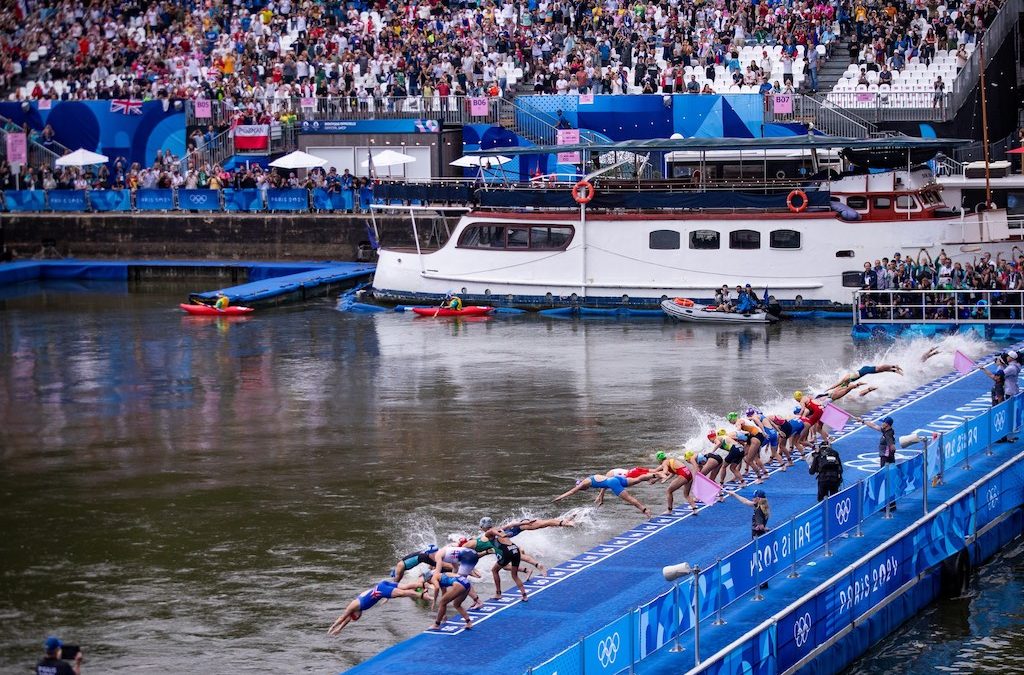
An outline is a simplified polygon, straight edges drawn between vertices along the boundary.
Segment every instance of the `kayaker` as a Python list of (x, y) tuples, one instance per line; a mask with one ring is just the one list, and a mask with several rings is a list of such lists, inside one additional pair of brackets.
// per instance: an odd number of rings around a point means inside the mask
[(461, 299), (457, 295), (449, 294), (448, 299), (447, 308), (456, 311), (461, 311), (463, 307), (463, 303)]
[(605, 490), (610, 490), (623, 501), (635, 507), (648, 517), (652, 515), (650, 509), (627, 492), (626, 489), (642, 482), (654, 480), (658, 477), (656, 473), (650, 473), (630, 478), (609, 472), (605, 474), (596, 474), (577, 481), (575, 487), (557, 497), (552, 501), (557, 502), (578, 492), (587, 490), (592, 487), (600, 490), (595, 502), (599, 507), (603, 502)]
[(424, 591), (400, 588), (397, 583), (389, 580), (382, 580), (373, 587), (361, 593), (348, 605), (344, 611), (329, 628), (328, 634), (333, 636), (339, 634), (350, 622), (358, 620), (363, 612), (369, 609), (382, 600), (400, 597), (408, 597), (413, 598), (422, 596)]
[(222, 293), (218, 293), (217, 299), (214, 305), (215, 309), (222, 311), (226, 310), (228, 308), (230, 300), (226, 295)]
[(671, 514), (674, 507), (674, 492), (682, 487), (684, 498), (689, 502), (692, 512), (696, 515), (698, 511), (695, 498), (691, 493), (693, 474), (699, 471), (699, 467), (694, 463), (695, 451), (687, 450), (684, 454), (682, 459), (667, 456), (665, 452), (661, 451), (657, 452), (655, 457), (660, 463), (656, 471), (661, 477), (663, 483), (671, 479), (666, 491), (667, 503), (665, 514)]

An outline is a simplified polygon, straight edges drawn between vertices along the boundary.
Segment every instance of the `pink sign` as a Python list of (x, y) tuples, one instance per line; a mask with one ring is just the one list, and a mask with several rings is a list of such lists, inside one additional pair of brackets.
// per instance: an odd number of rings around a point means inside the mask
[(579, 96), (578, 105), (592, 105), (594, 102), (594, 94), (581, 94)]
[(316, 106), (315, 97), (302, 97), (300, 100), (300, 107), (307, 109), (314, 109)]
[(773, 108), (775, 114), (793, 114), (793, 96), (790, 94), (779, 94), (774, 95)]
[(27, 142), (25, 133), (8, 132), (6, 138), (6, 153), (7, 161), (13, 165), (24, 165), (28, 163), (27, 152)]
[(198, 119), (206, 119), (212, 117), (212, 105), (210, 100), (202, 99), (196, 99), (194, 105), (195, 117)]
[(51, 110), (51, 99), (42, 99), (38, 101), (38, 110)]
[[(578, 129), (556, 129), (557, 136), (556, 141), (556, 145), (574, 145), (579, 143), (580, 135)], [(557, 154), (557, 159), (558, 163), (573, 164), (580, 162), (580, 157), (578, 152), (561, 152)]]
[(488, 104), (488, 99), (484, 97), (472, 97), (470, 100), (470, 114), (473, 116), (487, 116), (489, 107)]
[(875, 94), (871, 93), (856, 93), (856, 102), (861, 103), (870, 103), (874, 101)]
[(961, 374), (970, 374), (978, 365), (968, 357), (958, 350), (954, 354), (954, 369)]

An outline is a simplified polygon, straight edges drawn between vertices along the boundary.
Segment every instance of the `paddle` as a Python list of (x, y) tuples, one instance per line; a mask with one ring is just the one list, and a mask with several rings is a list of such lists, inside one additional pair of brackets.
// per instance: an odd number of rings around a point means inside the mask
[(444, 298), (439, 306), (435, 311), (435, 312), (432, 318), (436, 318), (438, 315), (440, 311), (444, 306), (447, 299), (448, 298)]

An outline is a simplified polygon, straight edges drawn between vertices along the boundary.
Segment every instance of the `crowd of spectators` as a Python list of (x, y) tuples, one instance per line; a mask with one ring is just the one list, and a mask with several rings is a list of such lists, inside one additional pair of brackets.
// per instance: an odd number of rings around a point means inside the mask
[[(1011, 257), (1004, 259), (1000, 252), (994, 259), (989, 251), (967, 263), (955, 262), (943, 251), (933, 260), (924, 248), (917, 255), (896, 253), (894, 257), (865, 262), (858, 310), (862, 319), (894, 319), (901, 320), (1022, 318), (1011, 316), (1013, 310), (1007, 305), (1020, 306), (1024, 286), (1024, 250), (1014, 246)], [(997, 291), (997, 293), (979, 293), (974, 291)]]
[[(700, 2), (624, 0), (216, 0), (174, 2), (146, 0), (21, 0), (0, 16), (0, 93), (16, 98), (220, 99), (238, 102), (319, 95), (364, 100), (377, 96), (501, 95), (517, 77), (537, 92), (574, 93), (693, 92), (698, 81), (722, 80), (722, 67), (732, 83), (768, 87), (773, 70), (792, 82), (795, 62), (807, 74), (811, 88), (816, 88), (819, 55), (828, 54), (841, 34), (852, 38), (851, 54), (871, 66), (915, 56), (925, 59), (937, 48), (972, 40), (999, 8), (994, 0), (849, 0), (789, 0), (755, 3), (744, 0)], [(745, 51), (751, 45), (782, 49)]]

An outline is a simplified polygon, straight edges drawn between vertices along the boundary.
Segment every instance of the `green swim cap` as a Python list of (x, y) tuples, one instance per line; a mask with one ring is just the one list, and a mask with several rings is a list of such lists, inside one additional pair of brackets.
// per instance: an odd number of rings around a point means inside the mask
[(739, 416), (740, 415), (736, 412), (731, 412), (727, 414), (727, 420), (732, 423), (736, 422)]
[(663, 451), (658, 451), (656, 454), (656, 460), (660, 462), (665, 460), (667, 456), (665, 452)]

